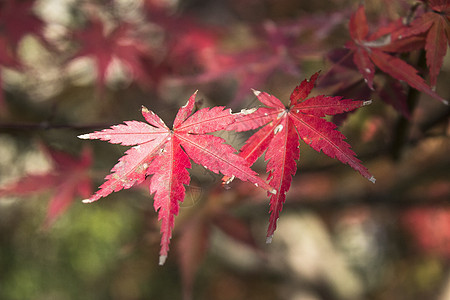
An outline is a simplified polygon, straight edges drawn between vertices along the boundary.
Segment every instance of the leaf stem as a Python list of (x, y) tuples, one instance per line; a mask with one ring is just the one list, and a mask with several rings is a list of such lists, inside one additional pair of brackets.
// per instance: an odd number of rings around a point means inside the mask
[(105, 123), (99, 124), (76, 125), (70, 124), (52, 124), (46, 121), (36, 123), (22, 123), (16, 124), (18, 123), (0, 123), (0, 132), (4, 132), (8, 130), (37, 130), (60, 129), (84, 130), (91, 130), (101, 128), (110, 127), (112, 124), (103, 124)]

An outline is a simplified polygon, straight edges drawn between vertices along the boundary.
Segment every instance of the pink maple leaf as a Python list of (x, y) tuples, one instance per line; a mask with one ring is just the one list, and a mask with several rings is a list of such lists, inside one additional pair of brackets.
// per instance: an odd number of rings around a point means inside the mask
[(309, 98), (308, 97), (318, 76), (316, 72), (309, 81), (305, 80), (295, 88), (290, 97), (290, 103), (287, 107), (277, 98), (264, 92), (254, 91), (255, 96), (266, 106), (253, 111), (244, 110), (237, 117), (235, 123), (231, 124), (228, 130), (245, 131), (264, 126), (248, 139), (239, 154), (252, 164), (265, 152), (269, 184), (278, 192), (270, 198), (270, 209), (271, 213), (266, 241), (270, 243), (276, 227), (276, 223), (286, 198), (286, 193), (290, 188), (292, 177), (296, 172), (297, 168), (296, 161), (300, 158), (299, 139), (301, 139), (314, 149), (340, 161), (350, 166), (372, 182), (376, 182), (374, 178), (355, 156), (348, 143), (344, 142), (345, 136), (336, 129), (336, 125), (322, 118), (326, 115), (332, 115), (350, 111), (370, 103), (370, 101), (355, 101), (338, 97), (330, 97), (321, 95)]
[(110, 174), (97, 192), (84, 202), (89, 203), (125, 188), (126, 189), (143, 182), (147, 176), (152, 175), (150, 182), (150, 193), (154, 195), (154, 207), (158, 214), (158, 218), (161, 222), (161, 237), (160, 264), (164, 264), (168, 254), (170, 241), (174, 224), (174, 216), (178, 214), (179, 208), (179, 202), (183, 202), (185, 195), (185, 185), (190, 184), (190, 177), (187, 170), (191, 167), (190, 159), (215, 173), (221, 173), (227, 176), (236, 177), (244, 181), (249, 181), (272, 192), (274, 190), (251, 169), (248, 162), (243, 158), (235, 154), (235, 149), (219, 137), (205, 134), (224, 129), (235, 120), (235, 115), (231, 114), (231, 110), (225, 110), (223, 106), (202, 109), (192, 114), (194, 108), (196, 92), (189, 99), (185, 106), (180, 108), (174, 121), (173, 129), (169, 129), (157, 115), (143, 107), (142, 114), (148, 123), (133, 121), (128, 121), (123, 125), (117, 125), (101, 131), (78, 136), (83, 139), (98, 139), (129, 146), (133, 145), (112, 169)]

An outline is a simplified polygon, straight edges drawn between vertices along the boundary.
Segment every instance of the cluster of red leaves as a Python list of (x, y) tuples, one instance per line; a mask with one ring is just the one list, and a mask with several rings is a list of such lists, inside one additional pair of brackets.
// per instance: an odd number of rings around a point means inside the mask
[[(245, 46), (234, 51), (224, 51), (221, 43), (227, 35), (229, 28), (206, 26), (186, 15), (175, 15), (167, 8), (149, 0), (143, 3), (144, 20), (130, 21), (125, 22), (119, 18), (106, 14), (101, 5), (91, 4), (81, 5), (76, 8), (86, 21), (84, 25), (74, 28), (67, 28), (64, 45), (79, 46), (70, 58), (63, 60), (68, 64), (81, 57), (91, 58), (95, 66), (97, 92), (102, 92), (108, 79), (109, 70), (115, 60), (119, 62), (130, 77), (144, 87), (153, 86), (156, 91), (163, 80), (185, 85), (202, 83), (230, 78), (237, 79), (238, 88), (231, 106), (237, 106), (250, 88), (263, 85), (274, 72), (281, 72), (296, 75), (300, 74), (299, 66), (304, 57), (320, 56), (324, 48), (322, 42), (337, 25), (343, 22), (347, 16), (346, 12), (339, 12), (325, 15), (307, 16), (283, 23), (268, 22), (253, 26), (251, 40), (257, 41), (250, 48)], [(9, 0), (0, 5), (0, 45), (6, 44), (0, 51), (0, 66), (15, 67), (20, 65), (16, 58), (17, 43), (27, 34), (35, 34), (41, 38), (51, 51), (61, 48), (60, 40), (46, 40), (41, 33), (45, 23), (32, 14), (35, 1)], [(308, 38), (309, 43), (301, 43), (303, 35), (311, 37), (314, 31), (314, 39)], [(56, 51), (55, 55), (62, 54)]]
[(160, 257), (160, 264), (164, 263), (167, 256), (174, 223), (174, 215), (178, 215), (179, 203), (183, 201), (185, 196), (185, 190), (184, 185), (190, 184), (190, 176), (186, 169), (191, 168), (190, 159), (215, 173), (220, 173), (232, 177), (236, 177), (244, 181), (249, 181), (272, 192), (272, 188), (253, 172), (246, 160), (235, 154), (235, 149), (219, 137), (205, 134), (225, 129), (236, 119), (229, 109), (225, 110), (224, 107), (204, 108), (192, 114), (194, 108), (196, 92), (178, 112), (173, 125), (173, 129), (169, 129), (157, 115), (143, 107), (141, 112), (148, 123), (133, 121), (125, 122), (125, 125), (117, 125), (102, 131), (78, 136), (83, 139), (99, 139), (128, 146), (137, 145), (126, 152), (119, 162), (112, 170), (112, 174), (106, 177), (106, 182), (101, 186), (99, 191), (84, 202), (92, 202), (124, 188), (126, 189), (143, 182), (147, 176), (152, 175), (150, 183), (150, 191), (154, 195), (154, 209), (160, 213), (158, 219), (162, 221), (161, 230), (162, 235)]
[[(346, 12), (323, 15), (306, 16), (286, 23), (267, 22), (254, 28), (253, 39), (257, 41), (254, 47), (231, 52), (224, 51), (220, 45), (221, 37), (226, 36), (226, 28), (207, 29), (187, 16), (174, 16), (164, 7), (153, 1), (146, 1), (144, 7), (146, 15), (145, 25), (114, 20), (108, 24), (112, 29), (106, 30), (105, 21), (92, 13), (86, 13), (87, 22), (83, 28), (66, 36), (70, 40), (75, 40), (79, 45), (79, 49), (69, 61), (82, 57), (93, 57), (96, 66), (97, 90), (101, 91), (104, 87), (110, 65), (115, 59), (123, 65), (133, 79), (146, 86), (152, 83), (158, 85), (162, 79), (170, 79), (182, 84), (203, 83), (225, 78), (237, 78), (238, 85), (232, 107), (237, 106), (250, 88), (262, 85), (273, 74), (279, 71), (299, 76), (300, 72), (299, 65), (304, 57), (319, 56), (324, 48), (321, 42), (331, 31), (347, 17)], [(414, 19), (410, 24), (404, 25), (400, 19), (383, 26), (370, 34), (364, 6), (360, 6), (350, 19), (349, 28), (351, 39), (345, 46), (350, 50), (354, 66), (363, 77), (370, 89), (375, 90), (404, 115), (408, 117), (405, 101), (392, 99), (399, 95), (388, 95), (399, 90), (399, 84), (390, 82), (382, 87), (374, 86), (375, 67), (399, 81), (405, 82), (412, 87), (446, 103), (434, 90), (438, 74), (447, 48), (449, 32), (449, 5), (447, 0), (431, 0), (425, 3), (427, 11)], [(8, 67), (20, 66), (15, 56), (17, 44), (25, 34), (32, 33), (42, 38), (43, 22), (32, 14), (34, 1), (23, 1), (9, 0), (0, 5), (0, 44), (5, 44), (0, 51), (0, 65)], [(425, 48), (431, 87), (418, 74), (418, 70), (394, 54)], [(155, 43), (146, 28), (150, 23), (159, 29)], [(315, 38), (303, 44), (300, 40), (303, 34), (308, 35), (312, 30)], [(334, 64), (339, 64), (339, 60), (333, 60)]]
[[(365, 12), (365, 8), (362, 4), (351, 17), (349, 24), (349, 31), (351, 39), (345, 46), (350, 52), (342, 51), (334, 51), (329, 55), (330, 61), (334, 64), (329, 76), (345, 76), (353, 79), (358, 78), (355, 74), (356, 69), (363, 78), (369, 88), (379, 94), (382, 100), (390, 104), (405, 116), (409, 118), (409, 112), (405, 97), (399, 92), (403, 89), (398, 82), (404, 82), (412, 87), (448, 105), (448, 101), (435, 92), (438, 73), (442, 66), (444, 56), (446, 52), (450, 34), (450, 2), (446, 0), (431, 0), (426, 3), (427, 12), (417, 16), (410, 24), (403, 24), (401, 18), (379, 28), (371, 34)], [(419, 71), (395, 54), (425, 49), (427, 65), (429, 69), (430, 85), (419, 75)], [(338, 91), (352, 92), (366, 97), (370, 97), (370, 91), (361, 87), (355, 80), (346, 81), (345, 86), (339, 86)], [(384, 84), (376, 86), (374, 80), (377, 68), (397, 81), (388, 80)], [(334, 80), (329, 80), (320, 84), (323, 86), (329, 86), (333, 84)], [(350, 55), (353, 61), (347, 60)]]
[[(192, 114), (194, 108), (195, 94), (191, 96), (186, 105), (179, 110), (175, 118), (173, 129), (169, 129), (157, 115), (143, 107), (142, 113), (148, 124), (135, 121), (129, 121), (106, 130), (78, 136), (83, 139), (98, 139), (129, 146), (137, 145), (127, 151), (125, 156), (121, 158), (97, 193), (84, 201), (90, 203), (122, 189), (126, 189), (144, 181), (151, 174), (150, 191), (154, 195), (154, 209), (158, 211), (162, 235), (160, 257), (160, 264), (164, 263), (167, 255), (174, 222), (174, 216), (178, 214), (179, 204), (185, 197), (185, 185), (189, 185), (190, 177), (186, 169), (191, 167), (190, 159), (215, 173), (221, 173), (228, 178), (227, 183), (236, 178), (253, 183), (266, 189), (271, 197), (271, 215), (267, 237), (267, 242), (271, 242), (278, 218), (297, 167), (296, 162), (299, 157), (299, 137), (314, 149), (351, 166), (363, 176), (375, 183), (374, 178), (360, 162), (333, 123), (326, 121), (322, 117), (352, 110), (371, 102), (347, 100), (337, 97), (316, 96), (308, 98), (318, 76), (316, 72), (309, 81), (303, 81), (292, 93), (288, 109), (276, 98), (266, 93), (255, 91), (255, 95), (267, 107), (247, 110), (234, 114), (222, 107), (204, 108)], [(252, 136), (237, 155), (234, 148), (226, 144), (222, 138), (205, 134), (221, 130), (247, 131), (264, 126)], [(249, 168), (265, 151), (270, 182), (266, 183)]]
[[(283, 72), (298, 77), (301, 73), (299, 66), (305, 57), (322, 56), (322, 42), (335, 27), (342, 22), (346, 15), (342, 12), (330, 15), (308, 16), (290, 22), (278, 23), (268, 21), (261, 25), (253, 28), (254, 35), (260, 42), (249, 49), (231, 52), (227, 52), (211, 45), (201, 53), (200, 65), (202, 69), (200, 75), (176, 78), (177, 82), (185, 84), (203, 83), (231, 77), (237, 78), (237, 90), (230, 106), (234, 107), (239, 105), (252, 87), (263, 85), (275, 72)], [(316, 29), (314, 40), (303, 44), (297, 42), (300, 36)]]
[[(154, 206), (161, 221), (161, 241), (160, 264), (164, 263), (169, 247), (175, 216), (185, 195), (185, 187), (190, 181), (188, 170), (192, 161), (216, 173), (221, 172), (230, 181), (235, 178), (254, 183), (269, 191), (271, 213), (266, 241), (271, 241), (279, 215), (297, 168), (296, 161), (300, 158), (299, 139), (303, 140), (314, 149), (347, 164), (371, 181), (375, 180), (357, 158), (334, 124), (324, 119), (325, 115), (334, 115), (354, 110), (370, 102), (356, 101), (335, 97), (319, 96), (308, 98), (318, 76), (314, 74), (309, 81), (303, 81), (292, 93), (287, 108), (278, 98), (263, 92), (253, 91), (264, 107), (244, 110), (235, 114), (223, 107), (207, 108), (194, 112), (195, 93), (175, 116), (174, 126), (170, 130), (159, 117), (144, 107), (141, 112), (148, 123), (129, 121), (105, 130), (80, 136), (81, 138), (96, 139), (132, 146), (120, 160), (99, 190), (84, 202), (92, 202), (113, 192), (129, 188), (151, 175), (150, 191), (154, 196)], [(136, 81), (146, 84), (151, 80), (157, 85), (163, 77), (172, 77), (184, 84), (208, 82), (226, 77), (238, 78), (238, 87), (233, 105), (237, 105), (249, 88), (263, 85), (272, 74), (279, 71), (296, 75), (300, 74), (299, 64), (306, 55), (321, 55), (321, 42), (346, 16), (344, 12), (331, 15), (307, 17), (287, 23), (268, 22), (256, 28), (253, 36), (257, 41), (256, 46), (229, 53), (218, 47), (223, 29), (210, 30), (188, 18), (171, 15), (162, 7), (149, 0), (146, 4), (146, 18), (144, 23), (158, 26), (158, 49), (152, 49), (152, 39), (145, 37), (142, 24), (116, 22), (109, 31), (103, 19), (87, 16), (86, 26), (69, 34), (68, 39), (78, 41), (79, 49), (68, 61), (81, 57), (94, 58), (97, 74), (97, 89), (101, 91), (104, 87), (110, 66), (115, 59), (119, 60)], [(429, 0), (425, 5), (425, 12), (418, 15), (409, 25), (397, 20), (370, 33), (364, 6), (360, 6), (352, 16), (349, 23), (350, 41), (344, 46), (348, 49), (333, 58), (340, 82), (346, 81), (347, 86), (340, 86), (341, 91), (357, 84), (362, 75), (369, 89), (374, 89), (381, 95), (395, 94), (382, 97), (405, 115), (409, 114), (404, 98), (398, 94), (400, 81), (445, 103), (447, 102), (433, 90), (450, 39), (449, 14), (449, 0)], [(1, 192), (23, 194), (46, 188), (55, 188), (55, 197), (51, 202), (47, 218), (49, 222), (62, 212), (76, 194), (87, 197), (87, 177), (83, 175), (90, 165), (91, 157), (85, 153), (79, 159), (69, 158), (52, 150), (49, 154), (55, 162), (55, 173), (27, 177), (15, 185), (5, 188)], [(42, 38), (43, 23), (32, 14), (33, 1), (8, 0), (0, 3), (0, 66), (19, 67), (16, 52), (19, 41), (29, 32)], [(417, 69), (400, 58), (397, 54), (419, 49), (425, 49), (430, 79), (430, 85), (420, 76)], [(239, 153), (222, 139), (208, 134), (221, 130), (247, 131), (261, 128), (249, 138)], [(261, 179), (250, 167), (265, 152), (269, 184)], [(377, 86), (375, 78), (376, 68), (392, 77), (384, 87)], [(313, 31), (316, 38), (308, 43), (299, 42), (300, 34)], [(361, 96), (348, 98), (367, 99), (368, 88), (362, 87)], [(57, 176), (63, 173), (76, 174), (72, 176)]]
[(450, 2), (447, 0), (428, 0), (426, 3), (428, 7), (428, 11), (418, 17), (407, 26), (400, 29), (392, 37), (401, 41), (413, 38), (425, 38), (425, 43), (426, 59), (430, 77), (430, 84), (433, 88), (436, 86), (437, 78), (443, 63), (443, 59), (447, 51), (447, 46), (450, 42)]

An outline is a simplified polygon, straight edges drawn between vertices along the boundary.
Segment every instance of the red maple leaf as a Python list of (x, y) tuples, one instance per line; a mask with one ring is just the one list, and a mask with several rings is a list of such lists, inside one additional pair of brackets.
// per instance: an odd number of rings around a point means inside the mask
[(223, 106), (202, 109), (191, 115), (194, 108), (196, 92), (189, 99), (186, 105), (179, 109), (171, 131), (158, 116), (143, 106), (142, 113), (148, 124), (136, 121), (128, 121), (123, 125), (117, 125), (101, 131), (78, 136), (83, 139), (99, 139), (128, 146), (137, 145), (129, 149), (126, 153), (112, 169), (112, 173), (106, 177), (106, 181), (95, 194), (85, 201), (89, 203), (125, 188), (130, 188), (134, 185), (143, 182), (147, 176), (152, 175), (150, 182), (150, 191), (154, 196), (154, 207), (161, 222), (161, 238), (160, 264), (164, 263), (167, 256), (174, 223), (174, 216), (178, 214), (179, 202), (183, 202), (185, 195), (185, 185), (190, 184), (190, 177), (187, 169), (191, 167), (190, 159), (215, 173), (220, 172), (227, 176), (236, 177), (244, 181), (249, 181), (266, 189), (274, 192), (271, 187), (251, 170), (247, 161), (235, 153), (235, 149), (219, 137), (205, 134), (224, 129), (235, 120), (235, 116), (229, 110), (224, 110)]
[[(331, 68), (327, 72), (320, 80), (318, 84), (318, 88), (332, 88), (333, 94), (342, 96), (346, 98), (354, 98), (358, 99), (371, 98), (377, 94), (381, 100), (391, 105), (406, 118), (410, 119), (410, 114), (406, 99), (406, 93), (405, 89), (407, 86), (402, 84), (398, 81), (386, 74), (381, 74), (380, 78), (374, 77), (373, 91), (363, 81), (360, 73), (353, 60), (349, 49), (341, 48), (330, 50), (326, 57), (332, 64)], [(344, 121), (346, 114), (333, 117), (333, 121), (339, 125), (338, 118)]]
[(370, 103), (370, 101), (356, 101), (345, 99), (341, 97), (328, 97), (323, 95), (307, 98), (311, 91), (318, 76), (316, 72), (309, 81), (304, 80), (291, 94), (289, 107), (285, 107), (279, 99), (264, 92), (254, 91), (258, 99), (266, 106), (253, 111), (245, 110), (238, 114), (236, 122), (229, 126), (228, 130), (245, 131), (264, 126), (249, 138), (241, 150), (240, 155), (252, 164), (266, 151), (265, 160), (268, 161), (267, 168), (269, 183), (278, 193), (271, 195), (270, 204), (271, 214), (266, 242), (270, 243), (276, 227), (276, 222), (286, 198), (286, 193), (290, 188), (292, 177), (296, 172), (297, 167), (296, 162), (300, 155), (299, 142), (300, 138), (315, 150), (324, 153), (329, 156), (349, 165), (370, 181), (375, 182), (375, 179), (359, 161), (350, 147), (344, 140), (345, 136), (336, 129), (336, 125), (322, 118), (326, 115), (333, 115), (349, 111)]
[(392, 40), (391, 34), (399, 29), (399, 21), (388, 26), (380, 29), (373, 34), (369, 34), (369, 29), (365, 13), (364, 6), (361, 5), (350, 20), (349, 29), (352, 40), (346, 43), (346, 47), (353, 51), (353, 59), (359, 71), (363, 76), (370, 88), (373, 89), (373, 80), (375, 73), (375, 65), (381, 70), (398, 80), (403, 81), (412, 87), (431, 96), (447, 104), (448, 102), (431, 89), (419, 75), (416, 69), (399, 58), (385, 52), (400, 52), (417, 47), (417, 43), (416, 39)]
[(426, 41), (425, 46), (427, 66), (429, 67), (430, 81), (430, 86), (435, 87), (437, 81), (437, 77), (443, 64), (443, 59), (447, 51), (447, 46), (450, 42), (450, 1), (446, 0), (429, 0), (428, 3), (430, 11), (423, 14), (417, 18), (408, 26), (403, 28), (396, 33), (396, 38), (401, 39), (409, 38), (412, 36), (426, 35)]
[(136, 79), (146, 80), (147, 76), (141, 59), (149, 57), (149, 50), (146, 44), (132, 36), (133, 28), (130, 23), (122, 23), (111, 31), (106, 33), (104, 25), (100, 20), (94, 18), (85, 29), (75, 32), (73, 37), (81, 43), (81, 49), (71, 60), (81, 57), (92, 57), (95, 61), (97, 76), (97, 89), (101, 92), (105, 84), (108, 69), (115, 58), (119, 60), (131, 74)]
[(0, 188), (0, 195), (4, 196), (11, 195), (24, 196), (51, 189), (53, 191), (53, 195), (48, 205), (47, 216), (44, 225), (47, 229), (69, 206), (77, 195), (84, 198), (88, 197), (92, 192), (91, 183), (91, 179), (88, 174), (89, 169), (92, 163), (92, 154), (89, 148), (85, 148), (79, 157), (75, 157), (67, 153), (43, 146), (44, 151), (49, 157), (53, 164), (53, 168), (45, 174), (30, 174), (15, 182)]

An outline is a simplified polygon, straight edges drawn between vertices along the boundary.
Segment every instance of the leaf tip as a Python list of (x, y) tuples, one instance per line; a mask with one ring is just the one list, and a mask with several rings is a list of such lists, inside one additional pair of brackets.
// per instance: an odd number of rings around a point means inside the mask
[(253, 89), (252, 90), (254, 94), (254, 95), (258, 97), (261, 93), (260, 91)]
[(149, 113), (150, 112), (149, 109), (142, 105), (141, 109), (142, 113)]
[(224, 181), (223, 184), (226, 185), (230, 184), (235, 178), (235, 175), (230, 176), (232, 177), (224, 177)]
[(370, 181), (375, 184), (376, 182), (376, 178), (373, 176), (369, 178), (369, 182)]
[(90, 199), (84, 199), (83, 198), (82, 203), (87, 204), (94, 202)]
[(447, 100), (443, 100), (442, 102), (446, 105), (448, 106), (449, 105), (449, 101)]
[(273, 235), (269, 235), (271, 236), (267, 236), (266, 239), (266, 244), (271, 244), (273, 239)]
[(366, 106), (372, 104), (372, 100), (370, 99), (371, 100), (363, 101), (362, 106)]
[(81, 135), (76, 136), (80, 139), (90, 139), (90, 134), (83, 134)]
[(159, 260), (159, 264), (160, 266), (164, 265), (167, 258), (167, 255), (160, 255)]

